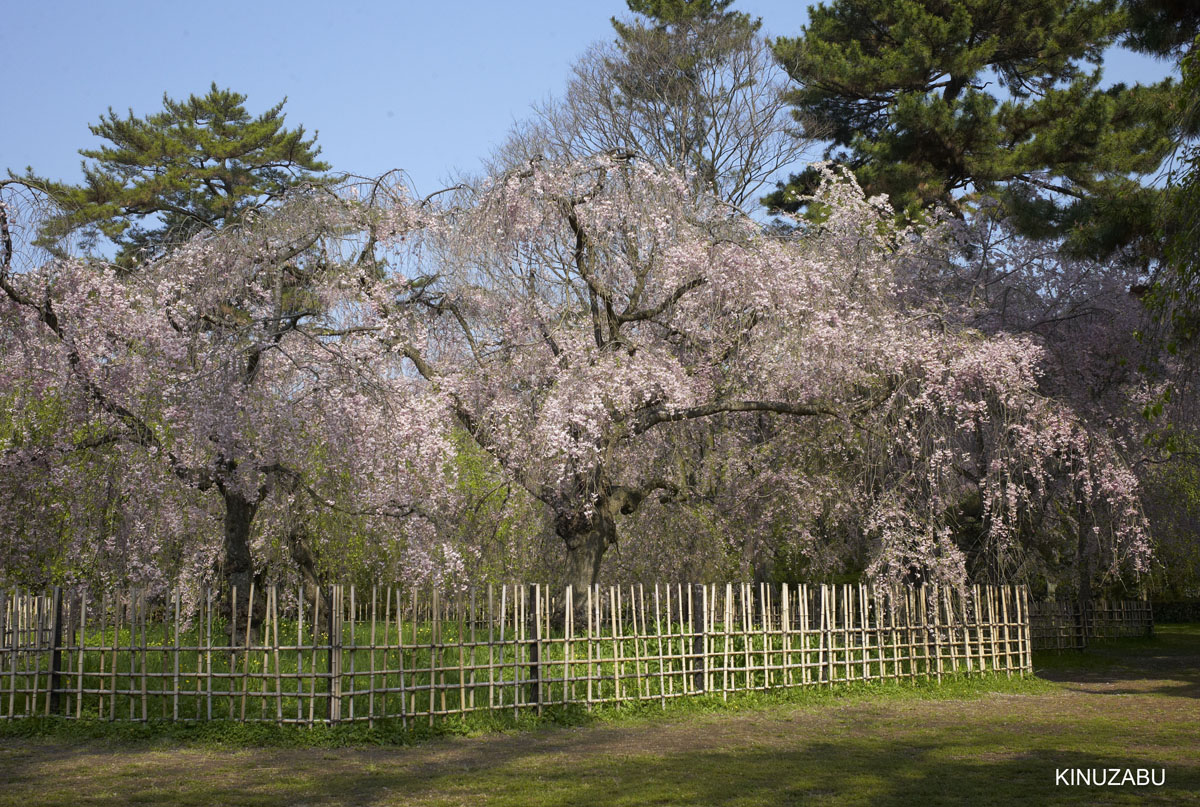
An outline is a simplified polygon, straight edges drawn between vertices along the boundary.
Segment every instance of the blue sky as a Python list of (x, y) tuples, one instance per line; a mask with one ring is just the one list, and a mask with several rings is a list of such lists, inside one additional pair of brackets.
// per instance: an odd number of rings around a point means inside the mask
[[(122, 115), (129, 107), (139, 116), (160, 110), (163, 92), (175, 98), (204, 93), (212, 82), (248, 95), (247, 108), (257, 114), (287, 96), (287, 123), (318, 131), (322, 154), (337, 170), (372, 176), (394, 168), (405, 168), (420, 192), (436, 189), (460, 170), (470, 172), (532, 103), (562, 89), (571, 63), (593, 42), (612, 38), (610, 17), (627, 15), (624, 0), (536, 2), (308, 2), (171, 2), (12, 0), (3, 14), (0, 96), (0, 169), (32, 167), (40, 174), (73, 182), (80, 178), (78, 149), (100, 144), (86, 129), (111, 107)], [(807, 3), (776, 0), (738, 0), (734, 7), (760, 17), (769, 35), (795, 35), (806, 18)], [(1166, 73), (1166, 65), (1128, 53), (1114, 53), (1106, 62), (1107, 80), (1151, 81)]]

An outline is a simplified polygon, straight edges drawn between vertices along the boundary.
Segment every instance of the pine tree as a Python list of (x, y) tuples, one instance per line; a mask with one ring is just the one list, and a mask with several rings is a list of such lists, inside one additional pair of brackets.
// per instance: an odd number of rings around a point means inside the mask
[(253, 118), (244, 106), (246, 96), (213, 84), (207, 95), (176, 102), (164, 94), (162, 111), (143, 118), (121, 117), (111, 109), (89, 130), (109, 143), (97, 149), (82, 149), (84, 181), (78, 186), (37, 177), (31, 167), (21, 181), (44, 190), (60, 210), (46, 221), (39, 235), (39, 244), (55, 252), (66, 236), (80, 235), (93, 244), (102, 236), (118, 246), (117, 262), (127, 267), (201, 231), (216, 229), (241, 217), (247, 211), (271, 202), (301, 183), (325, 183), (329, 165), (317, 159), (316, 136), (306, 140), (304, 128), (284, 129), (283, 101)]
[(1128, 30), (1121, 44), (1134, 50), (1164, 58), (1183, 56), (1191, 48), (1195, 37), (1200, 30), (1200, 5), (1193, 0), (1124, 0), (1123, 6), (1128, 15)]
[(1148, 303), (1169, 325), (1168, 344), (1174, 348), (1195, 347), (1200, 341), (1200, 171), (1200, 5), (1192, 0), (1123, 0), (1129, 22), (1123, 42), (1125, 46), (1161, 59), (1174, 61), (1181, 74), (1171, 109), (1176, 116), (1174, 152), (1168, 165), (1167, 182), (1157, 210), (1157, 222), (1163, 245), (1163, 260)]
[(1159, 223), (1164, 239), (1165, 264), (1157, 280), (1151, 302), (1159, 313), (1168, 315), (1170, 330), (1169, 343), (1175, 347), (1188, 347), (1193, 350), (1200, 345), (1200, 35), (1196, 35), (1180, 62), (1182, 78), (1179, 95), (1179, 134), (1169, 182), (1159, 209)]
[[(825, 125), (832, 134), (826, 157), (848, 165), (869, 194), (885, 193), (898, 210), (912, 213), (937, 203), (961, 212), (974, 195), (999, 197), (1027, 234), (1064, 238), (1075, 251), (1104, 255), (1150, 234), (1157, 191), (1137, 178), (1155, 172), (1170, 146), (1169, 84), (1101, 88), (1101, 53), (1125, 31), (1125, 14), (1111, 0), (835, 0), (814, 7), (800, 37), (776, 41), (775, 53), (799, 87), (790, 95), (797, 116)], [(797, 210), (816, 179), (811, 172), (794, 177), (767, 200), (775, 208)]]

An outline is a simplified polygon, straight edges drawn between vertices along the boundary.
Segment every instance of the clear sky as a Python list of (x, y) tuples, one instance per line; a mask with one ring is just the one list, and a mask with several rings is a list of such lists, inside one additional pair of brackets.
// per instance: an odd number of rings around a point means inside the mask
[[(318, 131), (322, 155), (336, 170), (371, 176), (396, 168), (405, 168), (420, 192), (436, 189), (460, 170), (470, 172), (532, 104), (563, 88), (570, 64), (593, 42), (613, 38), (609, 18), (628, 14), (623, 0), (532, 0), (525, 2), (419, 2), (370, 0), (266, 2), (215, 0), (201, 4), (177, 2), (9, 0), (0, 19), (0, 170), (32, 167), (41, 175), (74, 182), (80, 178), (78, 149), (100, 145), (88, 130), (110, 106), (123, 115), (130, 107), (138, 117), (160, 110), (164, 91), (175, 99), (206, 92), (212, 82), (247, 95), (247, 109), (255, 115), (287, 96), (287, 124)], [(807, 3), (778, 0), (737, 0), (734, 7), (760, 17), (769, 35), (795, 35), (806, 18)], [(1152, 81), (1165, 74), (1166, 65), (1125, 52), (1106, 59), (1107, 80)]]

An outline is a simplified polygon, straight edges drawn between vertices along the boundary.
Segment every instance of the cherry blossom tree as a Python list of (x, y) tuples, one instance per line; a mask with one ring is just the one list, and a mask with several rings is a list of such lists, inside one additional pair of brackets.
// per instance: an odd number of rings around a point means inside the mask
[[(130, 276), (102, 263), (61, 260), (21, 268), (13, 244), (11, 202), (0, 210), (3, 258), (0, 268), (0, 317), (5, 321), (0, 388), (12, 428), (0, 451), (5, 480), (27, 480), (26, 492), (48, 482), (41, 498), (61, 516), (43, 532), (57, 542), (72, 530), (79, 543), (108, 511), (106, 540), (135, 548), (138, 569), (127, 570), (126, 580), (154, 583), (182, 552), (216, 561), (243, 603), (262, 564), (251, 552), (265, 512), (286, 529), (289, 513), (306, 507), (370, 517), (377, 528), (415, 544), (432, 540), (430, 518), (446, 490), (438, 478), (447, 452), (439, 404), (379, 348), (377, 315), (361, 297), (359, 277), (376, 270), (351, 234), (369, 231), (364, 205), (315, 190), (295, 195), (281, 210), (191, 241)], [(26, 508), (38, 495), (16, 495), (0, 506), (5, 555), (34, 552), (21, 541), (38, 530)], [(292, 555), (312, 581), (311, 551), (294, 531)], [(210, 540), (182, 548), (178, 540), (189, 533)]]
[[(781, 239), (718, 200), (693, 193), (686, 179), (628, 153), (610, 152), (585, 161), (537, 161), (494, 178), (475, 196), (429, 212), (418, 237), (409, 229), (395, 265), (419, 267), (429, 281), (399, 302), (382, 282), (373, 295), (391, 324), (388, 338), (450, 406), (461, 428), (542, 505), (566, 551), (566, 581), (580, 587), (594, 582), (623, 521), (651, 503), (685, 503), (704, 493), (701, 477), (718, 465), (771, 488), (746, 517), (757, 529), (781, 524), (793, 542), (818, 544), (809, 527), (829, 514), (831, 497), (851, 500), (833, 508), (836, 521), (857, 520), (857, 533), (869, 544), (870, 572), (883, 576), (962, 581), (971, 568), (1007, 572), (1020, 539), (1035, 521), (1077, 506), (1089, 517), (1061, 523), (1100, 549), (1109, 569), (1143, 567), (1149, 552), (1134, 479), (1102, 436), (1090, 434), (1065, 409), (1036, 391), (1041, 351), (1029, 340), (954, 328), (936, 311), (912, 304), (901, 282), (923, 260), (928, 239), (896, 226), (886, 204), (864, 198), (853, 182), (829, 172), (817, 203), (827, 215)], [(705, 460), (679, 456), (680, 434), (698, 423), (720, 423), (720, 442)], [(983, 544), (963, 548), (957, 532), (964, 498), (978, 500)], [(755, 465), (770, 454), (788, 458), (771, 469)]]

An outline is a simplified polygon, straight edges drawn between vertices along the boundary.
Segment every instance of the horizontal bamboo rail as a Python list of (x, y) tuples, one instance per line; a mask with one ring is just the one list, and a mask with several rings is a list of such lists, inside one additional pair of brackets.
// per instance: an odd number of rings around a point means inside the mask
[(910, 680), (990, 673), (1019, 676), (1033, 670), (1027, 590), (1022, 586), (882, 588), (863, 585), (722, 584), (602, 587), (551, 591), (542, 585), (499, 585), (453, 593), (332, 586), (314, 600), (299, 591), (269, 588), (241, 598), (205, 590), (197, 594), (130, 592), (0, 593), (0, 718), (46, 715), (117, 721), (203, 721), (219, 719), (301, 724), (396, 720), (405, 726), (478, 711), (541, 711), (552, 706), (658, 702), (702, 693), (727, 698), (731, 693), (876, 680)]

